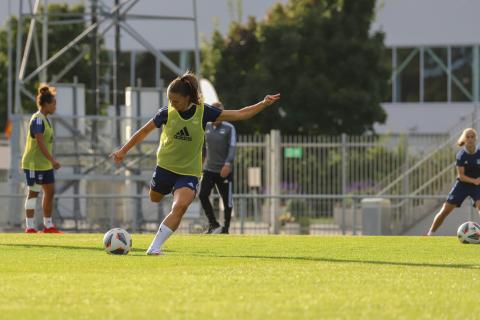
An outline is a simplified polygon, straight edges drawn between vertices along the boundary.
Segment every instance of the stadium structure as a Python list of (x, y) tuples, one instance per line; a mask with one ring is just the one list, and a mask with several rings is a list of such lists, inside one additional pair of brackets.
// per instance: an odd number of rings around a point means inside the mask
[[(479, 92), (479, 51), (473, 7), (480, 5), (472, 1), (422, 0), (378, 1), (376, 19), (371, 30), (383, 30), (392, 59), (391, 96), (383, 105), (388, 115), (387, 124), (375, 126), (380, 136), (352, 137), (284, 137), (278, 130), (264, 136), (240, 136), (236, 169), (234, 232), (325, 234), (400, 234), (419, 233), (443, 200), (454, 178), (453, 162), (455, 150), (453, 144), (461, 129), (471, 126), (477, 127)], [(167, 8), (158, 3), (154, 6), (147, 0), (87, 1), (87, 13), (71, 17), (70, 23), (82, 23), (86, 26), (81, 34), (73, 35), (68, 45), (51, 57), (47, 57), (48, 30), (58, 22), (55, 16), (40, 13), (39, 8), (50, 1), (35, 0), (31, 7), (28, 1), (18, 0), (18, 37), (9, 41), (10, 49), (14, 44), (18, 49), (16, 58), (9, 54), (9, 117), (14, 125), (9, 143), (2, 142), (2, 152), (10, 156), (2, 160), (1, 204), (6, 209), (0, 216), (0, 228), (7, 230), (19, 228), (22, 222), (23, 180), (18, 169), (28, 118), (23, 112), (21, 96), (34, 97), (22, 87), (28, 82), (37, 80), (51, 83), (58, 88), (59, 114), (53, 119), (57, 135), (56, 153), (64, 165), (58, 174), (56, 215), (66, 230), (98, 230), (114, 224), (136, 231), (153, 230), (169, 208), (169, 199), (159, 206), (148, 203), (145, 191), (153, 168), (158, 135), (150, 136), (121, 167), (115, 167), (108, 157), (109, 153), (131, 135), (165, 103), (165, 82), (161, 73), (162, 67), (177, 75), (188, 69), (199, 70), (199, 12), (195, 1), (177, 1)], [(98, 59), (92, 71), (96, 85), (93, 103), (98, 111), (102, 96), (107, 103), (106, 114), (86, 114), (86, 98), (90, 84), (62, 83), (62, 77), (78, 60), (72, 60), (60, 74), (50, 75), (47, 67), (65, 52), (74, 48), (83, 39), (90, 38), (90, 46), (78, 48), (78, 59), (88, 51), (97, 58), (99, 41), (104, 35), (110, 49), (108, 74), (100, 75)], [(135, 71), (136, 59), (141, 51), (154, 55), (154, 82), (147, 88)], [(199, 205), (196, 201), (191, 207), (180, 229), (186, 232), (198, 232), (204, 222)], [(118, 88), (119, 55), (123, 51), (130, 55), (130, 87)], [(159, 42), (156, 36), (173, 28), (186, 37), (182, 43)], [(362, 167), (358, 155), (373, 149), (382, 151), (382, 155)], [(25, 63), (33, 53), (38, 57), (38, 64), (31, 73)], [(332, 151), (342, 159), (331, 167), (318, 168), (332, 157)], [(36, 39), (35, 28), (41, 28), (44, 37), (40, 45)], [(309, 166), (301, 159), (316, 158), (319, 166)], [(458, 219), (473, 218), (473, 212), (466, 209)], [(177, 51), (177, 62), (169, 58), (165, 51)], [(215, 95), (215, 90), (204, 81), (203, 89)], [(22, 30), (23, 20), (30, 20), (29, 29)], [(328, 171), (328, 177), (317, 175), (322, 170)], [(27, 35), (26, 44), (21, 41), (23, 33)], [(388, 174), (378, 174), (387, 167)]]

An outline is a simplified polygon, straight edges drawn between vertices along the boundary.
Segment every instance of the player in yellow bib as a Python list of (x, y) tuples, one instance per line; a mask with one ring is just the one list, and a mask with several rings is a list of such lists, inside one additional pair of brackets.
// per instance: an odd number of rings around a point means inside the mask
[(157, 114), (132, 136), (128, 142), (110, 155), (116, 163), (121, 162), (132, 147), (139, 143), (152, 131), (156, 128), (162, 128), (157, 156), (157, 165), (151, 181), (149, 194), (151, 202), (160, 202), (166, 194), (173, 193), (173, 204), (170, 212), (161, 223), (153, 241), (147, 251), (147, 255), (162, 255), (162, 246), (169, 237), (178, 227), (185, 212), (196, 196), (197, 188), (202, 171), (202, 149), (204, 141), (204, 130), (207, 122), (224, 121), (236, 121), (249, 119), (280, 98), (280, 94), (266, 96), (262, 101), (250, 106), (235, 110), (221, 110), (203, 103), (200, 92), (197, 78), (191, 73), (187, 73), (171, 81), (167, 89), (169, 105), (160, 109)]
[(42, 205), (43, 207), (44, 222), (43, 233), (61, 233), (52, 222), (52, 213), (54, 190), (54, 169), (60, 169), (60, 164), (53, 157), (52, 150), (53, 146), (54, 132), (47, 115), (55, 113), (56, 107), (56, 93), (55, 88), (47, 85), (40, 85), (36, 99), (38, 111), (32, 115), (26, 140), (26, 144), (21, 164), (26, 176), (26, 181), (29, 190), (25, 204), (26, 216), (26, 233), (38, 233), (34, 223), (34, 217), (36, 202), (39, 192), (43, 189), (44, 192)]

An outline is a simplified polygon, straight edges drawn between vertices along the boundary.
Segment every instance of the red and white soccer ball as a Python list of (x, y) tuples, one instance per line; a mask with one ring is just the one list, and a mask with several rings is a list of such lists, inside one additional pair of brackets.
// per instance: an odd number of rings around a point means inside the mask
[(468, 221), (459, 226), (458, 230), (457, 231), (457, 235), (460, 242), (466, 244), (480, 244), (480, 226), (477, 222)]
[(106, 252), (110, 254), (123, 255), (128, 254), (132, 246), (132, 239), (130, 235), (126, 230), (119, 228), (114, 228), (105, 233), (103, 240), (104, 247)]

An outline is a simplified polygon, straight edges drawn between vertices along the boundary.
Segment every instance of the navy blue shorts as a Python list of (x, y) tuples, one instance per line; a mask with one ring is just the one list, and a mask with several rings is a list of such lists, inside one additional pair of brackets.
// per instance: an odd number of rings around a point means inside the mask
[(152, 190), (165, 195), (170, 193), (174, 193), (176, 189), (186, 187), (196, 192), (197, 192), (198, 185), (199, 181), (198, 177), (194, 176), (181, 175), (157, 166), (153, 174), (152, 179), (150, 183), (150, 187)]
[(32, 186), (35, 184), (43, 185), (44, 184), (51, 184), (55, 182), (54, 173), (54, 169), (46, 170), (34, 170), (24, 169), (24, 172), (26, 177), (26, 181), (28, 186)]
[(466, 197), (470, 196), (474, 202), (473, 206), (477, 200), (480, 200), (480, 187), (469, 183), (465, 183), (457, 180), (454, 185), (448, 196), (447, 201), (449, 203), (460, 207), (462, 203)]

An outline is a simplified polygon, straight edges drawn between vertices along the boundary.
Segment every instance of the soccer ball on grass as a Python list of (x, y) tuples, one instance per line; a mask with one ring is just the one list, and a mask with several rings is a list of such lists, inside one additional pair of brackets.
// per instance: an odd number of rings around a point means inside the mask
[(459, 226), (458, 231), (457, 229), (457, 234), (459, 241), (465, 244), (480, 244), (480, 226), (477, 222), (468, 221)]
[(132, 246), (132, 240), (130, 234), (126, 230), (119, 228), (114, 228), (105, 233), (103, 240), (104, 248), (107, 253), (112, 254), (123, 255), (128, 254)]

